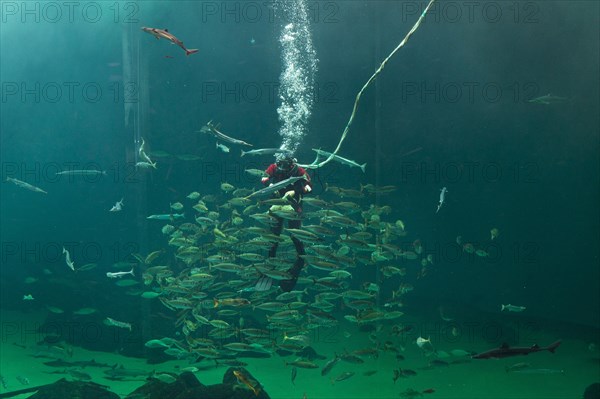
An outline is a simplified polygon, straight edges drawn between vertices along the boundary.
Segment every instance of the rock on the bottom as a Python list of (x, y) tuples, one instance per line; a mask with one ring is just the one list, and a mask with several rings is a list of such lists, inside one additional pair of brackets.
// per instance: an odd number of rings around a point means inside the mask
[(54, 399), (58, 398), (63, 399), (86, 399), (90, 398), (99, 399), (121, 399), (118, 395), (108, 390), (105, 386), (90, 382), (76, 381), (68, 381), (65, 379), (61, 379), (54, 383), (41, 388), (33, 395), (28, 398), (31, 399)]

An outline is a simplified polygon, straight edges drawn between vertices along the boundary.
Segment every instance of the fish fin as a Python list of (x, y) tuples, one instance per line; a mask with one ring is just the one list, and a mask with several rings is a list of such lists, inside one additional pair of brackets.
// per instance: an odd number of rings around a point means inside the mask
[(365, 172), (365, 168), (367, 164), (365, 163), (361, 165), (360, 164), (360, 169), (361, 169), (364, 174)]
[(549, 351), (552, 353), (555, 353), (556, 348), (560, 345), (562, 341), (560, 340), (558, 340), (548, 346), (547, 349)]
[(199, 52), (199, 50), (197, 49), (186, 49), (185, 52), (186, 52), (186, 56), (188, 56), (195, 53)]

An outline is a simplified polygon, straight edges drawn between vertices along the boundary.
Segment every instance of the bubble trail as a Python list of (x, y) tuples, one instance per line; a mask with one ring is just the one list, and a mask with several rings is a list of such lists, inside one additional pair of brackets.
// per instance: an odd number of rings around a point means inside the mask
[(281, 124), (279, 132), (282, 138), (281, 149), (288, 150), (293, 153), (297, 150), (307, 132), (307, 126), (311, 116), (314, 102), (314, 85), (318, 61), (311, 37), (307, 8), (305, 0), (281, 0), (276, 3), (276, 10), (281, 13), (282, 20), (285, 21), (279, 40), (282, 50), (282, 60), (283, 68), (280, 78), (279, 96), (281, 103), (277, 111)]

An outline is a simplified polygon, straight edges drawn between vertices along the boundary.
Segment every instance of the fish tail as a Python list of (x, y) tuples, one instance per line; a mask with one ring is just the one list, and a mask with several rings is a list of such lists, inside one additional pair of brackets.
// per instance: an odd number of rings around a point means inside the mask
[(547, 349), (549, 351), (552, 353), (555, 353), (556, 348), (561, 344), (561, 340), (558, 340), (548, 346)]
[(196, 53), (200, 50), (196, 49), (188, 49), (184, 50), (186, 51), (186, 56), (188, 56), (192, 54)]
[(367, 163), (365, 163), (361, 165), (360, 164), (360, 168), (364, 174), (365, 172), (365, 170)]
[(215, 308), (219, 306), (219, 302), (218, 299), (214, 299), (213, 301), (214, 305), (213, 307)]

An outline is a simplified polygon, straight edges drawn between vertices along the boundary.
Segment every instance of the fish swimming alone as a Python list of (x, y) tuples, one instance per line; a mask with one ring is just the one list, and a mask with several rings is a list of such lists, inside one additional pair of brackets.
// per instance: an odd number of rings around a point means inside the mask
[(106, 171), (104, 171), (93, 169), (87, 169), (81, 170), (77, 169), (79, 170), (67, 170), (59, 172), (56, 173), (57, 176), (92, 176), (107, 175)]
[(16, 185), (22, 188), (35, 192), (40, 192), (46, 194), (47, 194), (47, 192), (35, 186), (17, 179), (15, 178), (7, 177), (6, 182), (11, 182)]
[(331, 159), (339, 163), (352, 167), (357, 167), (361, 169), (364, 174), (365, 171), (366, 163), (362, 164), (357, 163), (356, 161), (345, 158), (338, 155), (333, 155), (332, 153), (319, 149), (313, 149), (317, 154), (317, 160), (319, 156), (327, 158), (332, 157)]
[(199, 132), (204, 133), (211, 134), (216, 137), (216, 138), (233, 144), (249, 146), (252, 147), (253, 145), (241, 140), (230, 137), (226, 135), (218, 130), (219, 124), (214, 125), (211, 119), (206, 125), (201, 128)]
[(547, 105), (552, 104), (559, 104), (564, 103), (569, 101), (569, 99), (568, 98), (556, 96), (549, 93), (543, 96), (537, 97), (527, 101), (530, 103), (535, 103)]
[(265, 196), (277, 191), (294, 183), (299, 180), (304, 179), (304, 176), (295, 176), (270, 185), (260, 190), (254, 192), (244, 198), (249, 199), (255, 197)]
[(75, 267), (74, 263), (71, 258), (69, 251), (64, 247), (62, 253), (65, 254), (65, 260), (67, 265), (71, 270), (75, 271)]
[(109, 317), (105, 317), (104, 324), (120, 328), (127, 329), (132, 332), (132, 325), (129, 323), (116, 320)]
[(513, 312), (523, 312), (527, 308), (523, 306), (518, 306), (509, 304), (507, 305), (501, 305), (501, 311), (508, 310), (506, 311)]
[(445, 196), (448, 191), (446, 187), (444, 187), (440, 190), (440, 194), (439, 203), (436, 212), (437, 214), (445, 201)]
[(543, 351), (548, 351), (554, 353), (557, 347), (561, 344), (561, 340), (558, 340), (546, 347), (541, 347), (536, 344), (530, 347), (511, 347), (506, 343), (502, 344), (499, 348), (480, 353), (472, 356), (471, 359), (480, 359), (501, 358), (514, 356), (521, 355), (527, 355), (531, 353)]
[(246, 151), (241, 150), (241, 156), (250, 155), (270, 155), (281, 154), (292, 155), (292, 152), (290, 150), (279, 148), (260, 148), (262, 149), (258, 149)]
[(124, 198), (121, 198), (121, 200), (117, 202), (116, 203), (109, 211), (110, 212), (118, 212), (122, 210), (124, 203), (123, 204)]
[(156, 28), (142, 27), (141, 29), (145, 32), (150, 34), (154, 36), (158, 41), (161, 37), (175, 44), (181, 48), (186, 52), (186, 56), (196, 53), (200, 50), (196, 49), (187, 49), (184, 45), (184, 43), (168, 31), (168, 29), (160, 29)]

